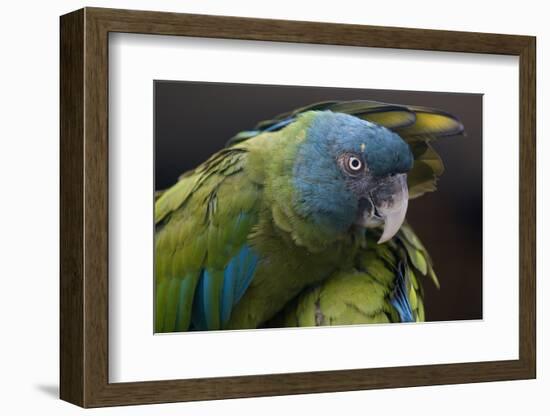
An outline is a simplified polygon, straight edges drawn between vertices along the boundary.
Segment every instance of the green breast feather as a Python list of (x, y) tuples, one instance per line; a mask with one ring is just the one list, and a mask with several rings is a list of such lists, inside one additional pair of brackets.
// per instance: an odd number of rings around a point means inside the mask
[(402, 322), (405, 315), (411, 323), (425, 321), (422, 286), (419, 277), (426, 277), (439, 287), (439, 283), (433, 269), (431, 260), (426, 250), (408, 225), (404, 225), (393, 240), (381, 245), (376, 244), (376, 236), (371, 236), (366, 239), (363, 249), (358, 252), (353, 267), (335, 273), (321, 283), (304, 291), (291, 302), (267, 324), (274, 327), (319, 326)]

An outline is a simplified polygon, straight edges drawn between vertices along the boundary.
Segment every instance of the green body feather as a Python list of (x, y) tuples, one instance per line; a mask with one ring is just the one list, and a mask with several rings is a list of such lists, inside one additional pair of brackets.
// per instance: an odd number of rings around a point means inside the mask
[[(376, 244), (378, 236), (374, 234), (367, 237), (363, 248), (356, 254), (353, 266), (336, 272), (319, 284), (302, 292), (266, 325), (275, 327), (316, 326), (381, 323), (400, 322), (400, 317), (390, 301), (396, 289), (396, 276), (400, 265), (404, 268), (406, 293), (412, 310), (414, 320), (420, 322), (425, 320), (422, 285), (418, 280), (419, 276), (435, 279), (435, 274), (429, 274), (427, 270), (434, 270), (427, 252), (409, 226), (404, 224), (394, 239), (381, 245)], [(414, 264), (422, 264), (427, 266), (420, 269)]]

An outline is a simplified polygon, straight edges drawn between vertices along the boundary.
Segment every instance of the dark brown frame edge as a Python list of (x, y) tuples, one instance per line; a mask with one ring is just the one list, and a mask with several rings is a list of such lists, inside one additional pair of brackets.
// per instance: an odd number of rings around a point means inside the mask
[[(60, 17), (60, 57), (61, 73), (60, 86), (61, 173), (60, 252), (60, 398), (80, 406), (91, 407), (325, 392), (536, 378), (535, 199), (535, 93), (535, 37), (524, 36), (305, 22), (93, 8), (85, 8)], [(108, 378), (108, 32), (118, 32), (358, 46), (513, 55), (519, 56), (520, 68), (520, 203), (519, 360), (282, 374), (126, 383), (109, 383)]]

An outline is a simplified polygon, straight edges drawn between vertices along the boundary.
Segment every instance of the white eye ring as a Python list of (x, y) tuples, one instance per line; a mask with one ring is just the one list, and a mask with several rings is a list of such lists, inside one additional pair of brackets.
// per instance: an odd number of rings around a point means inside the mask
[(363, 166), (363, 165), (362, 161), (358, 158), (354, 156), (350, 156), (348, 160), (348, 166), (351, 171), (357, 172), (361, 170)]

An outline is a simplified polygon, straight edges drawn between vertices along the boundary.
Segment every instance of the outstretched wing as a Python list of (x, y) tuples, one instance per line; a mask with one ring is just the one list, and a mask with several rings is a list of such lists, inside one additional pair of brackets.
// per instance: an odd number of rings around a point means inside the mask
[(196, 169), (183, 175), (178, 182), (159, 197), (155, 204), (155, 271), (156, 287), (155, 332), (184, 331), (190, 329), (220, 329), (229, 318), (231, 310), (241, 297), (253, 278), (258, 258), (253, 248), (248, 245), (247, 238), (252, 227), (257, 222), (257, 209), (261, 188), (248, 177), (246, 170), (247, 149), (234, 147), (218, 152)]
[(267, 325), (271, 326), (314, 326), (424, 321), (425, 317), (422, 296), (422, 286), (418, 279), (421, 276), (429, 277), (438, 285), (431, 261), (425, 249), (409, 226), (404, 224), (395, 238), (384, 244), (377, 244), (377, 236), (367, 235), (365, 247), (357, 255), (354, 269), (337, 272), (319, 285), (304, 291), (285, 308), (283, 312)]
[(289, 124), (301, 113), (308, 111), (316, 111), (327, 110), (349, 114), (381, 125), (396, 132), (409, 144), (415, 158), (414, 166), (408, 176), (409, 196), (413, 198), (436, 189), (437, 178), (443, 173), (444, 167), (440, 158), (429, 142), (440, 137), (458, 135), (464, 133), (464, 128), (461, 122), (453, 115), (439, 110), (426, 107), (397, 105), (365, 100), (355, 101), (328, 101), (312, 104), (258, 123), (253, 130), (240, 132), (228, 141), (229, 146), (243, 141), (267, 131), (277, 131)]

